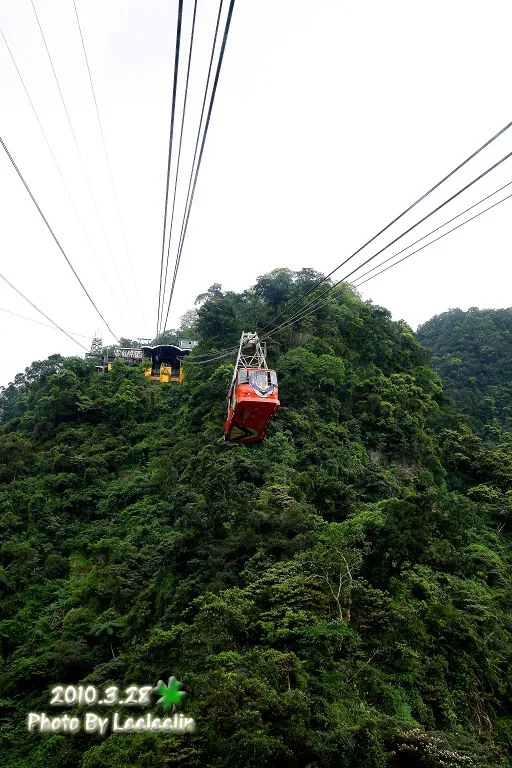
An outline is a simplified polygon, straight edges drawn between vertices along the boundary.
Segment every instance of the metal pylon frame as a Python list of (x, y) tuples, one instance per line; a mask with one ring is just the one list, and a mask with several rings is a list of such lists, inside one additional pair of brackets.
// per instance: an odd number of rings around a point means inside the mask
[[(240, 368), (267, 368), (266, 357), (266, 342), (260, 342), (257, 333), (251, 332), (243, 332), (240, 341), (239, 349), (230, 390), (231, 391), (236, 379), (237, 374)], [(254, 348), (249, 352), (244, 351), (248, 347)]]
[(92, 339), (90, 354), (93, 355), (100, 355), (102, 352), (103, 345), (102, 344), (102, 339), (98, 337), (96, 337)]

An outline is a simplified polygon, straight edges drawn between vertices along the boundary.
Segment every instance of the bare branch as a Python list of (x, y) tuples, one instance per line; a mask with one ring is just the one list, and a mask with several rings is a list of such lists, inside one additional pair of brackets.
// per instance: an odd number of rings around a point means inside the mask
[(376, 650), (368, 660), (362, 664), (360, 668), (350, 678), (346, 679), (346, 684), (347, 684), (353, 681), (361, 672), (364, 668), (366, 666), (371, 663), (371, 662), (375, 656), (379, 653), (379, 650)]

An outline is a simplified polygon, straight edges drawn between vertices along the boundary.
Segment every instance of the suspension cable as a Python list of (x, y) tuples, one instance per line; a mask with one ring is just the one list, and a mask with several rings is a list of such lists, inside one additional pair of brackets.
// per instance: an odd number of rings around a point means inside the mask
[[(357, 276), (354, 280), (358, 280), (374, 271), (383, 265), (394, 259), (399, 255), (446, 226), (455, 220), (503, 190), (512, 184), (512, 182), (509, 182), (467, 208), (460, 213), (430, 231), (423, 236), (392, 255), (361, 275)], [(302, 320), (310, 314), (323, 307), (328, 303), (328, 300), (324, 301), (320, 300), (329, 292), (327, 291), (318, 298), (308, 304), (307, 307), (311, 307), (311, 310), (304, 308), (298, 312), (290, 319), (290, 323)], [(289, 323), (286, 321), (277, 328), (286, 327)], [(274, 331), (270, 331), (266, 337), (273, 335)], [(336, 283), (331, 287), (334, 288), (340, 283)], [(348, 284), (355, 285), (355, 282)]]
[(0, 273), (0, 278), (16, 292), (20, 296), (26, 301), (39, 313), (44, 317), (57, 329), (66, 335), (70, 339), (81, 347), (87, 352), (89, 351), (86, 347), (71, 336), (68, 332), (63, 329), (54, 321), (40, 309), (17, 288), (4, 276)]
[[(512, 194), (502, 199), (431, 241), (420, 248), (410, 253), (398, 261), (365, 280), (359, 283), (352, 283), (353, 287), (358, 287), (400, 263), (411, 256), (428, 247), (444, 237), (497, 206), (508, 199), (512, 198)], [(445, 222), (416, 241), (379, 264), (367, 272), (357, 278), (358, 280), (364, 277), (406, 250), (466, 213), (490, 198), (512, 184), (512, 180), (480, 200), (451, 219)], [(227, 357), (237, 351), (239, 347), (233, 347), (224, 351), (224, 352), (206, 360), (184, 360), (189, 365), (197, 365), (206, 364)], [(310, 314), (327, 305), (329, 300), (326, 301), (296, 319), (301, 320)], [(282, 324), (268, 334), (263, 338), (269, 339), (278, 330), (291, 323), (286, 322)]]
[[(44, 327), (56, 330), (56, 327), (53, 325), (49, 325), (40, 321), (30, 318), (0, 307), (0, 311), (11, 315), (40, 325)], [(93, 337), (69, 331), (67, 333), (72, 335), (91, 340), (93, 339)]]
[(397, 222), (423, 200), (457, 172), (512, 126), (512, 120), (481, 146), (467, 158), (431, 188), (388, 224), (324, 277), (320, 280), (310, 289), (284, 309), (269, 323), (260, 331), (263, 332), (272, 323), (309, 295), (332, 276), (338, 270)]
[(164, 327), (167, 323), (175, 286), (178, 270), (182, 255), (183, 247), (196, 188), (198, 176), (200, 168), (210, 121), (224, 55), (234, 6), (235, 0), (230, 0), (228, 12), (215, 76), (202, 140), (193, 184), (188, 208), (185, 219), (183, 230), (176, 260)]
[(358, 280), (376, 270), (382, 265), (387, 263), (399, 255), (444, 227), (459, 218), (463, 215), (500, 192), (511, 185), (512, 181), (510, 181), (491, 193), (467, 208), (463, 211), (432, 230), (425, 235), (408, 245), (404, 248), (384, 260), (374, 267), (362, 274), (356, 277), (355, 280)]
[(130, 301), (129, 300), (114, 257), (96, 200), (78, 143), (59, 81), (41, 24), (35, 7), (34, 0), (30, 0), (32, 5), (37, 22), (43, 41), (51, 67), (67, 119), (84, 174), (87, 182), (88, 187), (94, 206), (104, 237), (111, 258), (113, 263), (123, 292), (131, 312), (134, 323), (137, 324)]
[(14, 160), (3, 140), (0, 135), (0, 142), (7, 155), (23, 184), (45, 224), (77, 280), (94, 308), (114, 338), (119, 341), (106, 321), (88, 292), (60, 243), (42, 211)]
[(197, 4), (197, 0), (194, 0), (194, 6), (192, 23), (191, 36), (188, 59), (183, 108), (180, 133), (174, 189), (170, 223), (169, 228), (169, 235), (166, 262), (162, 294), (162, 309), (164, 304), (167, 281), (168, 268), (173, 227), (177, 189), (179, 174), (182, 144), (185, 118), (186, 112), (190, 73), (193, 45), (196, 18)]
[(113, 302), (117, 307), (124, 322), (126, 321), (122, 308), (118, 306), (111, 287), (104, 272), (101, 262), (91, 242), (65, 180), (61, 169), (50, 144), (38, 114), (20, 71), (11, 49), (8, 43), (2, 28), (0, 26), (0, 33), (3, 39), (26, 95), (43, 137), (67, 194), (90, 250), (95, 259), (105, 284), (109, 292)]
[[(453, 228), (449, 230), (420, 248), (408, 254), (398, 261), (386, 267), (372, 276), (358, 283), (354, 283), (354, 287), (358, 287), (371, 280), (405, 260), (411, 256), (426, 248), (439, 240), (470, 222), (504, 202), (512, 197), (512, 194), (510, 194), (502, 199)], [(363, 277), (369, 273), (365, 273), (359, 277)]]
[(77, 8), (76, 1), (73, 0), (73, 3), (79, 31), (86, 64), (90, 84), (103, 145), (107, 165), (111, 184), (123, 238), (124, 243), (135, 288), (142, 319), (146, 322), (144, 310), (140, 296), (137, 282), (135, 278), (132, 261), (125, 230), (116, 189), (114, 181), (101, 119), (88, 58), (84, 39)]
[(179, 0), (175, 49), (172, 101), (170, 127), (167, 172), (165, 197), (161, 260), (157, 320), (156, 337), (158, 337), (160, 326), (160, 313), (163, 300), (162, 294), (163, 268), (165, 248), (166, 228), (168, 204), (169, 188), (173, 138), (178, 73), (182, 22), (183, 0)]
[(512, 151), (484, 171), (446, 200), (435, 208), (409, 228), (357, 267), (347, 274), (341, 279), (327, 288), (320, 296), (312, 300), (290, 318), (282, 323), (270, 332), (272, 334), (287, 324), (296, 320), (305, 310), (321, 301), (321, 299), (341, 283), (347, 281), (345, 280), (386, 250), (399, 240), (448, 204), (512, 156)]
[[(434, 243), (490, 210), (511, 197), (512, 195), (509, 195), (453, 228), (449, 230), (433, 240), (427, 243), (381, 271), (361, 282), (356, 282), (393, 259), (419, 242), (479, 205), (483, 202), (512, 184), (512, 180), (501, 187), (494, 192), (480, 200), (459, 214), (428, 233), (423, 237), (408, 246), (356, 278), (354, 282), (348, 284), (354, 287), (358, 287), (391, 268), (395, 266), (416, 253), (428, 247)], [(327, 305), (330, 299), (326, 299), (294, 319), (300, 321)], [(276, 329), (265, 336), (267, 339), (274, 335), (274, 332), (287, 326), (289, 323), (284, 323)], [(336, 283), (332, 288), (338, 287), (339, 283)]]
[[(196, 139), (194, 152), (190, 174), (183, 216), (178, 243), (178, 253), (182, 241), (184, 226), (186, 212), (188, 207), (193, 179), (194, 170), (197, 154), (206, 102), (213, 62), (216, 43), (223, 4), (223, 0), (220, 0), (219, 9), (217, 16), (215, 31), (209, 65), (200, 118)], [(164, 325), (164, 333), (167, 322), (168, 313)], [(176, 273), (176, 266), (173, 272)]]
[(233, 355), (239, 348), (238, 346), (227, 350), (223, 353), (210, 358), (205, 360), (196, 360), (194, 359), (189, 361), (185, 357), (184, 361), (188, 365), (198, 365), (205, 364)]

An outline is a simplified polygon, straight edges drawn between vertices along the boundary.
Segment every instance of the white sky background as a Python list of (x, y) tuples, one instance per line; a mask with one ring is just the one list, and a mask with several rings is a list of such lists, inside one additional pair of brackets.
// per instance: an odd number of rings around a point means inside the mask
[[(176, 326), (197, 295), (217, 281), (227, 290), (242, 291), (275, 267), (312, 267), (326, 274), (512, 119), (510, 105), (510, 37), (512, 6), (504, 1), (433, 0), (429, 3), (325, 0), (237, 0), (168, 326)], [(4, 44), (0, 36), (0, 133), (88, 290), (118, 337), (155, 336), (177, 8), (176, 0), (77, 0), (81, 21), (137, 284), (146, 319), (142, 320), (114, 202), (71, 0), (35, 1), (106, 230), (129, 299), (124, 298), (85, 180), (29, 0), (2, 0), (0, 22), (113, 293), (112, 298), (80, 228)], [(363, 287), (361, 295), (389, 308), (395, 319), (403, 318), (413, 327), (450, 307), (509, 307), (512, 199)], [(4, 153), (0, 147), (0, 271), (64, 329), (112, 340), (81, 290)], [(60, 333), (0, 312), (0, 384), (5, 384), (30, 363), (54, 353), (82, 355), (83, 351)], [(218, 5), (217, 0), (199, 0), (174, 237), (178, 235)], [(358, 264), (512, 149), (512, 128), (351, 263)], [(396, 251), (512, 179), (512, 158), (395, 246)], [(31, 308), (0, 280), (0, 307), (46, 322)], [(185, 0), (178, 104), (181, 104), (193, 2)], [(174, 155), (176, 161), (181, 111), (176, 112)]]

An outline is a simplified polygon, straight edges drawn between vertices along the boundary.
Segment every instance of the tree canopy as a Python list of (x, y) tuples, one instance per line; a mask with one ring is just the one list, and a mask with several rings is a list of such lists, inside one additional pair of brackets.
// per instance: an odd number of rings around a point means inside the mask
[[(282, 766), (300, 768), (436, 768), (510, 766), (512, 735), (512, 491), (512, 456), (507, 447), (491, 445), (474, 433), (429, 365), (429, 355), (405, 323), (392, 321), (388, 310), (363, 301), (346, 284), (335, 290), (319, 312), (277, 332), (268, 341), (268, 364), (277, 370), (281, 404), (264, 441), (251, 447), (223, 442), (223, 425), (233, 361), (228, 358), (193, 366), (194, 359), (235, 345), (242, 331), (264, 326), (322, 278), (311, 269), (299, 271), (276, 270), (242, 293), (226, 292), (217, 284), (199, 298), (195, 313), (186, 316), (200, 342), (186, 361), (183, 385), (148, 382), (141, 369), (115, 361), (109, 374), (98, 374), (79, 359), (55, 356), (31, 366), (0, 392), (0, 681), (1, 753), (5, 768), (127, 768), (228, 768)], [(105, 687), (156, 684), (174, 674), (187, 693), (181, 709), (197, 721), (193, 734), (28, 734), (27, 713), (49, 710), (50, 688), (57, 683)], [(85, 706), (72, 706), (66, 712), (80, 714)]]
[(504, 441), (512, 446), (512, 309), (482, 310), (472, 308), (465, 312), (459, 309), (454, 309), (434, 317), (418, 329), (417, 336), (421, 343), (432, 350), (432, 366), (443, 380), (446, 392), (453, 398), (460, 409), (471, 417), (471, 423), (478, 433), (497, 444)]

